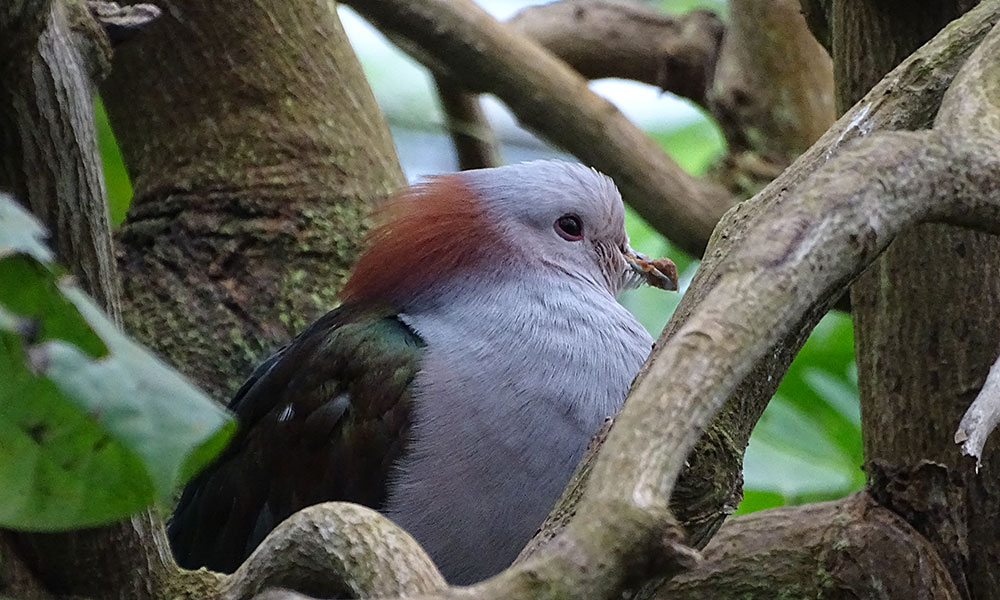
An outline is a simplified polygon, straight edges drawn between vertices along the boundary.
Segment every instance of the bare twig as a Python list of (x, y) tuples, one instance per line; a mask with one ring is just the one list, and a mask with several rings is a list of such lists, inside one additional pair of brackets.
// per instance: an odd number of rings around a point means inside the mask
[[(889, 74), (861, 101), (849, 111), (809, 150), (759, 194), (730, 212), (720, 225), (710, 252), (706, 254), (694, 281), (669, 322), (658, 345), (662, 346), (671, 334), (679, 330), (704, 299), (719, 271), (733, 267), (727, 260), (734, 248), (745, 243), (744, 236), (750, 222), (767, 217), (760, 214), (773, 204), (777, 211), (783, 203), (795, 201), (802, 184), (853, 140), (882, 131), (930, 127), (944, 93), (965, 61), (1000, 17), (1000, 2), (993, 0), (985, 3), (948, 27)], [(796, 331), (784, 340), (781, 347), (763, 357), (731, 396), (726, 408), (716, 419), (689, 459), (690, 465), (677, 483), (672, 506), (694, 545), (700, 547), (706, 543), (725, 517), (732, 513), (742, 496), (742, 456), (752, 430), (808, 333), (826, 311), (820, 306), (803, 317)]]
[(507, 22), (512, 28), (539, 44), (567, 63), (587, 78), (619, 77), (647, 83), (688, 98), (703, 106), (707, 106), (707, 96), (713, 80), (724, 28), (722, 21), (712, 12), (699, 10), (678, 16), (669, 16), (646, 5), (630, 2), (599, 0), (566, 0), (522, 9)]
[(494, 133), (481, 107), (478, 94), (468, 91), (445, 76), (438, 75), (435, 79), (438, 95), (447, 120), (446, 125), (454, 145), (460, 170), (494, 167), (502, 164)]

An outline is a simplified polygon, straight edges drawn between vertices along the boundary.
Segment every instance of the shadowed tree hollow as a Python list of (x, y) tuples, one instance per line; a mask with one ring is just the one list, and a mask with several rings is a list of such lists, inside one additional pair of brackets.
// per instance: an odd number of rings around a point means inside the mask
[[(1000, 481), (995, 444), (983, 441), (999, 418), (998, 381), (987, 377), (1000, 349), (1000, 284), (992, 275), (1000, 264), (1000, 1), (944, 0), (918, 8), (901, 0), (729, 0), (725, 16), (702, 10), (667, 16), (647, 4), (573, 0), (532, 7), (501, 24), (469, 0), (357, 0), (344, 3), (427, 67), (434, 76), (463, 167), (490, 166), (499, 160), (478, 96), (492, 93), (539, 136), (614, 178), (626, 203), (677, 246), (703, 262), (630, 391), (625, 407), (596, 440), (547, 522), (510, 568), (481, 584), (450, 588), (414, 540), (376, 512), (343, 502), (314, 505), (285, 520), (233, 574), (182, 570), (171, 558), (160, 513), (154, 508), (107, 526), (52, 533), (0, 530), (0, 595), (30, 598), (247, 598), (360, 597), (485, 598), (1000, 598)], [(0, 186), (48, 227), (55, 256), (114, 321), (218, 400), (228, 399), (254, 365), (331, 307), (360, 247), (371, 210), (405, 183), (385, 122), (331, 2), (164, 0), (151, 6), (53, 0), (0, 6)], [(743, 457), (749, 436), (794, 357), (818, 321), (847, 297), (855, 326), (866, 486), (847, 498), (730, 517), (742, 496)], [(690, 175), (608, 101), (589, 90), (588, 79), (613, 76), (642, 81), (694, 102), (718, 123), (726, 152), (703, 177)], [(135, 190), (126, 221), (111, 232), (93, 120), (95, 91), (106, 107)]]

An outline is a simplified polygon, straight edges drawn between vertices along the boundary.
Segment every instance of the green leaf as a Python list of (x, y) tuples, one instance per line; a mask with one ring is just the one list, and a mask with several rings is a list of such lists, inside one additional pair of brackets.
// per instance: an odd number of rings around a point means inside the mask
[[(769, 492), (777, 494), (790, 504), (841, 497), (861, 487), (863, 482), (860, 423), (857, 382), (854, 372), (853, 337), (850, 317), (831, 312), (819, 323), (791, 366), (753, 433), (744, 461), (744, 475), (749, 499), (749, 492)], [(752, 511), (756, 505), (743, 503), (739, 512)]]
[(54, 530), (95, 525), (130, 514), (149, 505), (154, 497), (153, 486), (138, 456), (108, 434), (100, 424), (83, 410), (67, 400), (51, 380), (31, 372), (22, 357), (26, 356), (18, 335), (5, 327), (0, 332), (0, 371), (9, 385), (0, 386), (0, 524), (6, 527), (34, 530)]
[(133, 194), (133, 189), (130, 182), (119, 147), (112, 131), (102, 102), (99, 97), (95, 103), (95, 118), (98, 143), (101, 156), (109, 209), (109, 215), (113, 226), (119, 226), (124, 219)]
[(690, 173), (697, 175), (704, 174), (710, 164), (720, 157), (725, 148), (725, 143), (720, 130), (716, 124), (707, 118), (702, 118), (692, 123), (675, 129), (664, 131), (650, 131), (650, 135), (675, 159), (680, 166)]
[[(123, 335), (69, 279), (57, 280), (57, 274), (38, 260), (49, 256), (32, 245), (41, 237), (36, 223), (8, 198), (0, 194), (0, 214), (7, 216), (0, 226), (0, 294), (0, 432), (0, 526), (30, 530), (54, 530), (97, 525), (124, 517), (157, 502), (165, 505), (174, 497), (174, 491), (220, 451), (236, 428), (226, 413), (204, 394), (146, 350)], [(8, 227), (34, 232), (27, 239)]]
[[(51, 270), (29, 255), (23, 254), (14, 254), (0, 260), (0, 306), (32, 323), (35, 330), (33, 342), (58, 339), (72, 343), (94, 358), (106, 355), (107, 348), (73, 304), (63, 295)], [(0, 241), (0, 255), (4, 252)]]
[(744, 497), (740, 504), (738, 509), (735, 514), (737, 515), (782, 506), (786, 504), (785, 499), (780, 493), (767, 491), (755, 490), (745, 490)]

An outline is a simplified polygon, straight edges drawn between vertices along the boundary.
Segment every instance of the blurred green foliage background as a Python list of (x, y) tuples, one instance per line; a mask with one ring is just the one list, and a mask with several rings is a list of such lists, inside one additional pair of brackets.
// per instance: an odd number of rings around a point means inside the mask
[[(745, 512), (783, 505), (840, 497), (863, 486), (858, 393), (851, 320), (846, 314), (832, 313), (822, 320), (791, 367), (753, 434), (745, 459), (745, 498), (738, 511)], [(404, 170), (411, 179), (430, 170), (454, 170), (453, 158), (426, 73), (370, 31), (362, 31), (357, 18), (344, 10), (345, 24), (391, 127)], [(705, 115), (677, 101), (650, 116), (648, 110), (637, 120), (684, 169), (701, 175), (725, 148), (717, 127)], [(102, 107), (98, 105), (97, 118), (100, 147), (104, 161), (112, 222), (117, 226), (124, 218), (133, 191)], [(671, 247), (670, 243), (629, 210), (626, 224), (634, 247), (652, 256), (670, 256), (678, 265), (684, 291), (699, 263)], [(621, 300), (655, 336), (659, 333), (679, 300), (679, 295), (648, 289), (631, 292)], [(501, 120), (498, 131), (506, 161), (513, 162), (546, 156), (566, 156), (516, 131), (516, 125)], [(650, 2), (672, 13), (704, 6), (724, 13), (724, 0), (658, 0)], [(481, 4), (501, 18), (531, 1), (525, 0), (481, 0)], [(628, 105), (633, 95), (641, 95), (639, 84), (628, 84), (636, 87), (610, 89), (612, 99), (631, 115)], [(418, 165), (436, 147), (439, 160)]]

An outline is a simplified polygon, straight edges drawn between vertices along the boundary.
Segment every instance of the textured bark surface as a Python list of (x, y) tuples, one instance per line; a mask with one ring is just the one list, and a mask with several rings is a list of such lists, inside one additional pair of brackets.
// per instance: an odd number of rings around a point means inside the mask
[(374, 510), (350, 503), (326, 503), (305, 508), (278, 526), (228, 580), (219, 593), (220, 600), (237, 600), (253, 597), (269, 588), (288, 588), (326, 598), (363, 598), (430, 593), (446, 588), (447, 584), (428, 555), (410, 535)]
[(68, 5), (59, 1), (50, 4), (10, 3), (0, 8), (0, 141), (0, 187), (25, 204), (52, 232), (51, 244), (60, 262), (66, 265), (82, 286), (115, 321), (119, 320), (117, 272), (112, 258), (112, 245), (104, 184), (93, 119), (92, 76), (107, 66), (109, 48), (101, 36), (78, 30), (97, 27), (80, 4)]
[(704, 551), (704, 561), (696, 568), (675, 578), (657, 592), (656, 600), (684, 600), (734, 598), (745, 600), (772, 600), (778, 598), (809, 598), (819, 600), (873, 599), (956, 600), (960, 598), (946, 569), (929, 543), (897, 514), (880, 506), (863, 492), (842, 500), (774, 509), (737, 517), (726, 523)]
[(834, 121), (832, 64), (828, 55), (810, 33), (796, 0), (761, 2), (757, 0), (730, 0), (730, 17), (709, 96), (711, 113), (717, 120), (726, 138), (728, 149), (724, 162), (715, 168), (716, 175), (737, 197), (745, 198), (752, 196), (816, 141)]
[(565, 0), (525, 8), (506, 22), (519, 33), (533, 40), (563, 60), (588, 79), (618, 77), (643, 82), (690, 99), (703, 107), (707, 102), (707, 93), (712, 84), (724, 28), (721, 19), (712, 12), (699, 10), (676, 16), (667, 15), (650, 6), (632, 2), (593, 0)]
[(117, 51), (113, 71), (101, 89), (136, 192), (128, 216), (118, 235), (126, 329), (218, 398), (226, 401), (258, 361), (336, 304), (336, 294), (356, 254), (371, 207), (404, 183), (387, 128), (331, 4), (320, 2), (208, 2), (179, 0), (162, 4), (164, 14), (140, 36)]
[[(1000, 346), (1000, 307), (993, 299), (1000, 297), (1000, 286), (993, 274), (1000, 266), (1000, 241), (996, 237), (942, 225), (924, 225), (902, 235), (852, 288), (865, 457), (871, 495), (898, 513), (933, 543), (964, 598), (1000, 598), (1000, 572), (995, 568), (1000, 551), (1000, 512), (1000, 466), (995, 445), (987, 445), (982, 468), (977, 475), (974, 460), (962, 456), (953, 438), (956, 426), (983, 383)], [(833, 2), (833, 35), (840, 106), (855, 101), (888, 70), (973, 2), (959, 1), (933, 3), (918, 11), (908, 2), (873, 3)]]

